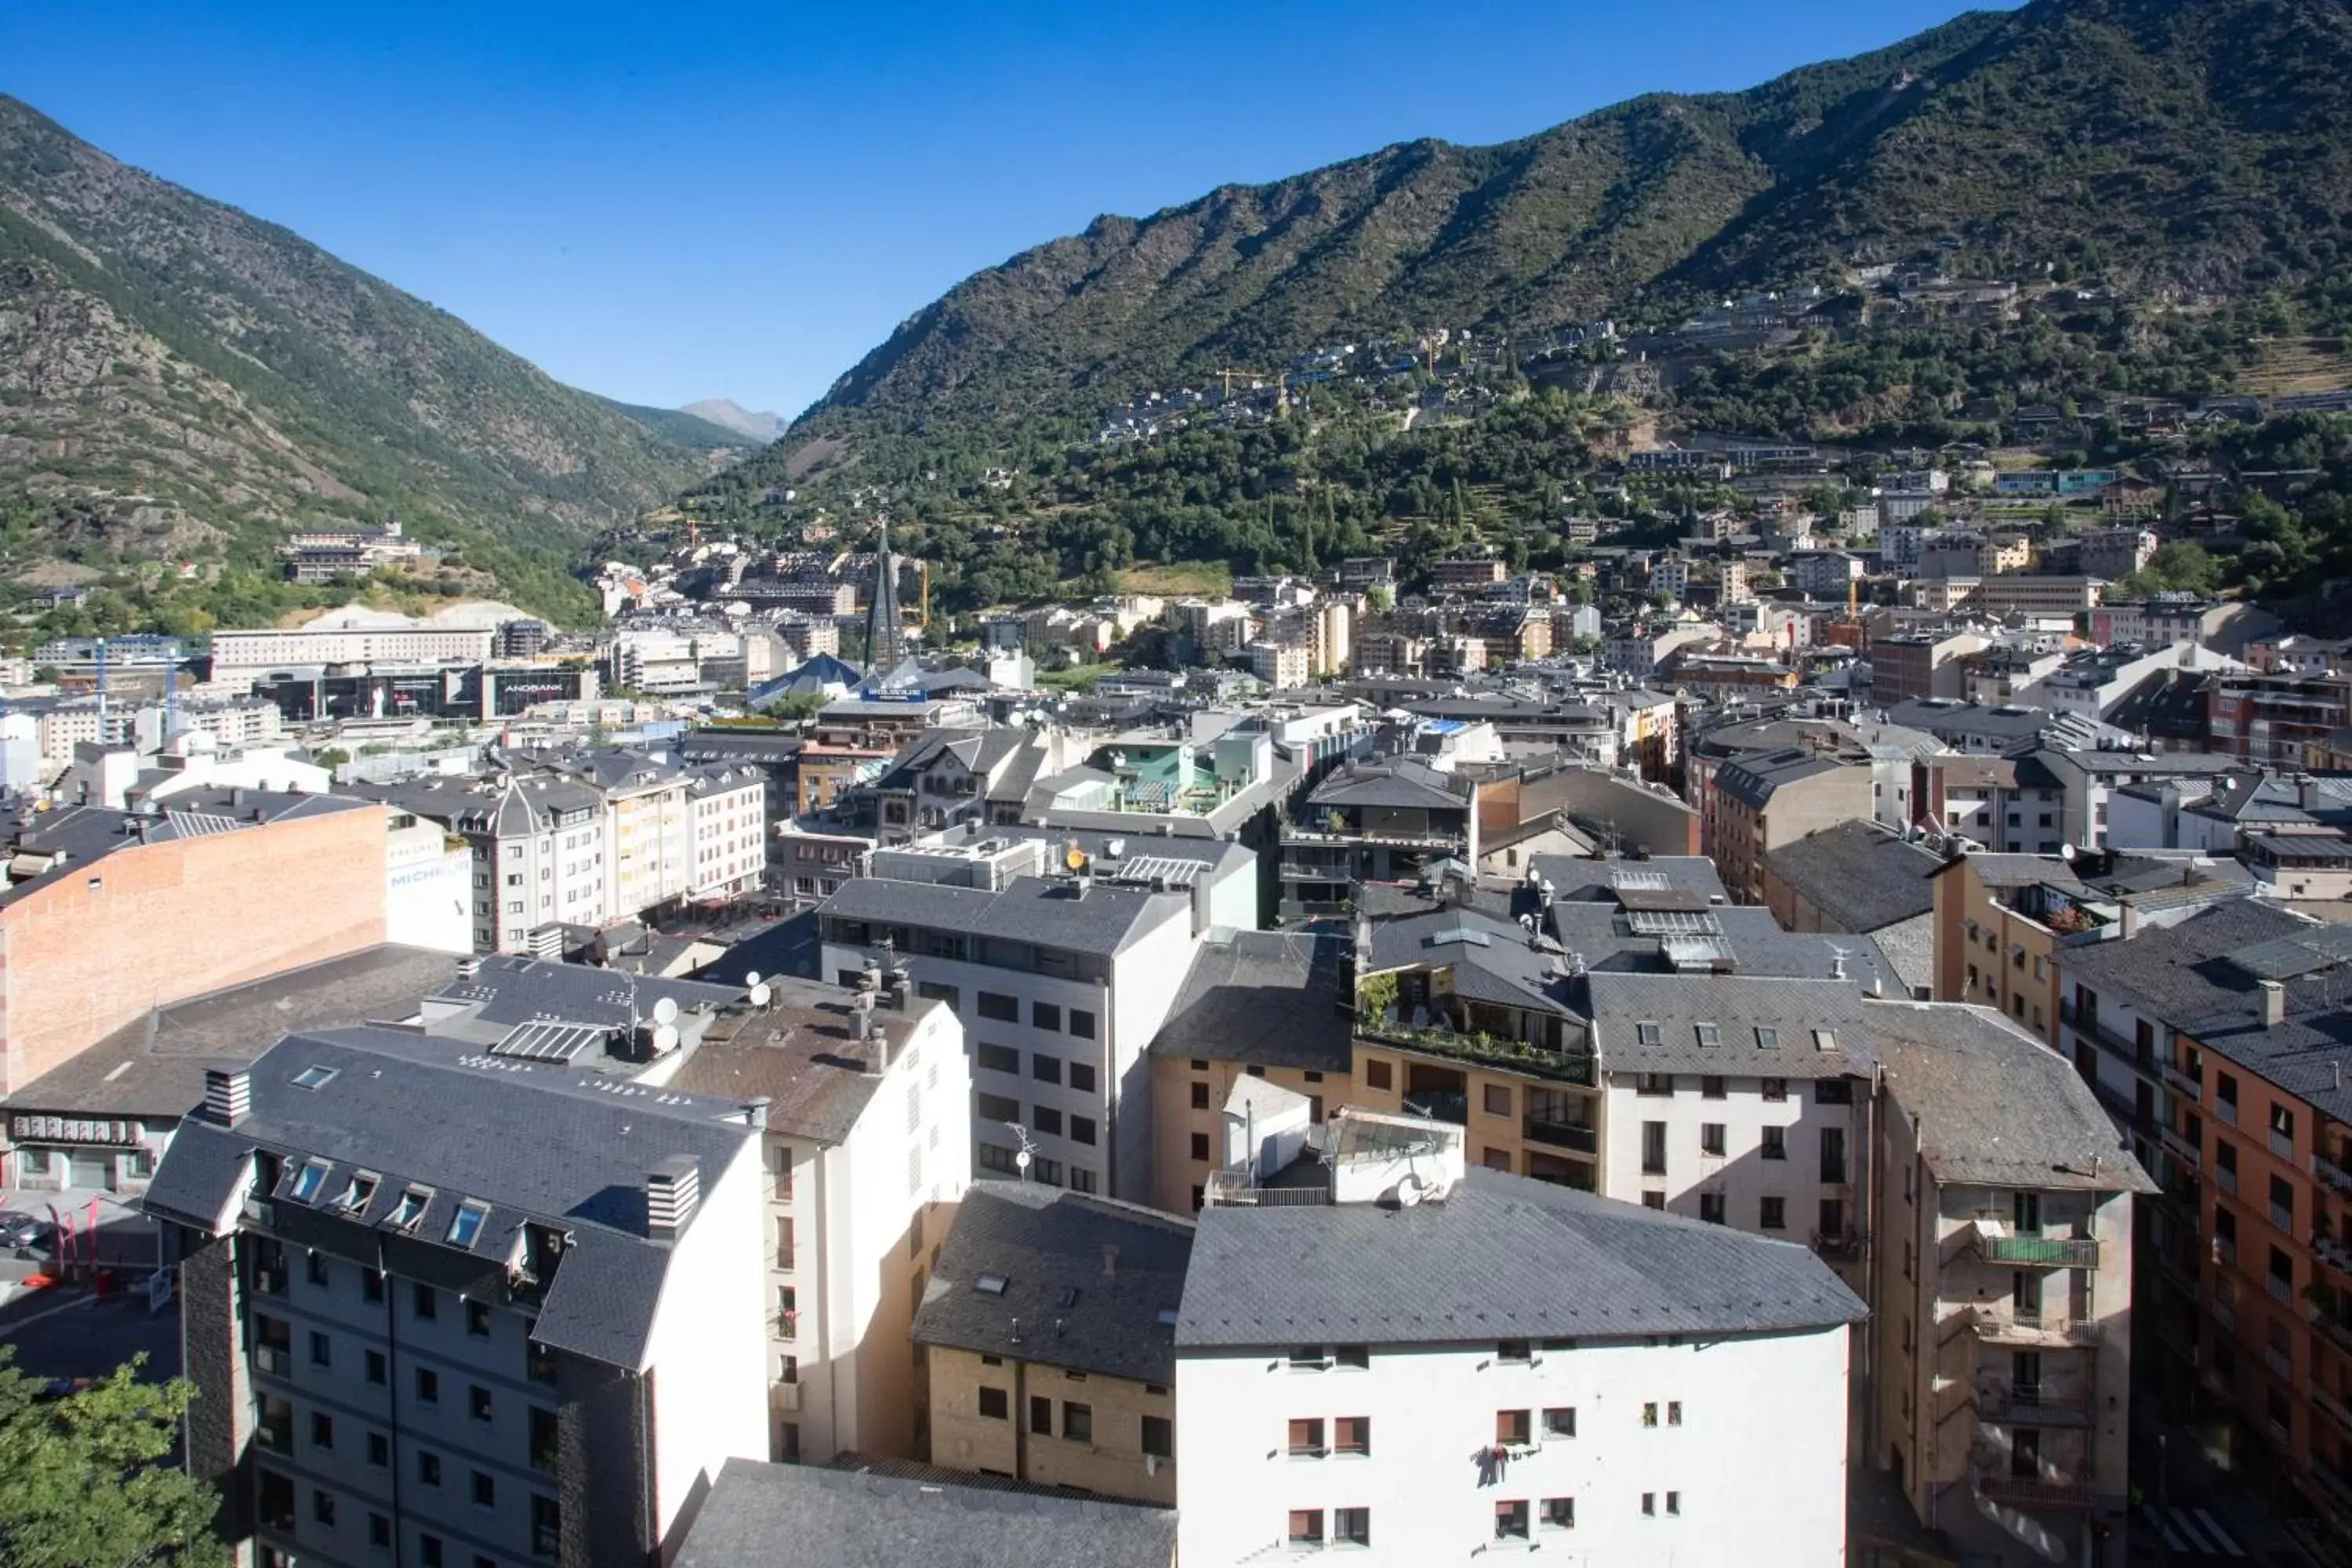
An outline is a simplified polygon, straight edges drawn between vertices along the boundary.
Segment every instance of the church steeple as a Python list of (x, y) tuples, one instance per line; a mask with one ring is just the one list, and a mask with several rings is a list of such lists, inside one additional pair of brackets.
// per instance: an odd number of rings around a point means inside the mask
[(866, 623), (866, 674), (876, 679), (887, 677), (904, 658), (904, 637), (897, 588), (897, 566), (889, 546), (887, 518), (881, 523), (876, 555), (875, 577), (869, 590)]

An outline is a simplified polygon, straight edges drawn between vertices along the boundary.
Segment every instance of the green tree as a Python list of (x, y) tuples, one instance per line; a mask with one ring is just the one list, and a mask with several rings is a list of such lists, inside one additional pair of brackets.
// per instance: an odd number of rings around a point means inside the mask
[(1393, 608), (1395, 595), (1392, 588), (1384, 584), (1373, 584), (1366, 589), (1367, 608), (1373, 613), (1384, 613)]
[(45, 1383), (15, 1368), (13, 1347), (0, 1346), (0, 1565), (11, 1568), (205, 1568), (228, 1563), (228, 1553), (209, 1531), (219, 1501), (215, 1489), (167, 1463), (179, 1422), (195, 1394), (194, 1385), (180, 1378), (160, 1384), (139, 1380), (143, 1354), (83, 1391), (53, 1400), (44, 1398)]

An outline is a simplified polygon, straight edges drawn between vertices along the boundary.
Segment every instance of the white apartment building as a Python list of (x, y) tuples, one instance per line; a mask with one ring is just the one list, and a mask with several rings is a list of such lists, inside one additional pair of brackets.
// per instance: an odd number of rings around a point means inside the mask
[(497, 633), (494, 627), (441, 627), (394, 614), (373, 612), (336, 618), (307, 627), (219, 630), (210, 637), (213, 681), (243, 681), (278, 670), (309, 666), (383, 662), (476, 664), (488, 659)]
[(559, 924), (594, 926), (603, 922), (607, 906), (606, 809), (600, 791), (561, 776), (502, 774), (499, 777), (421, 780), (385, 785), (361, 785), (361, 792), (423, 820), (438, 823), (467, 840), (472, 848), (472, 939), (476, 952), (531, 952), (549, 945), (538, 933)]
[[(1016, 1176), (1024, 1139), (1032, 1155), (1027, 1179), (1145, 1202), (1150, 1194), (1150, 1072), (1146, 1050), (1183, 984), (1195, 950), (1214, 918), (1213, 890), (1203, 861), (1134, 855), (1121, 861), (1116, 881), (1108, 874), (985, 876), (979, 887), (947, 882), (1012, 851), (1007, 843), (984, 839), (968, 846), (911, 846), (873, 854), (873, 876), (848, 881), (819, 910), (824, 977), (854, 985), (871, 962), (886, 971), (904, 963), (920, 996), (947, 1002), (963, 1022), (973, 1060), (973, 1170), (986, 1175)], [(904, 880), (933, 866), (941, 880)]]
[(191, 1471), (225, 1487), (224, 1520), (241, 1561), (278, 1568), (373, 1563), (645, 1565), (672, 1541), (727, 1460), (765, 1453), (762, 1308), (760, 1142), (740, 1106), (517, 1068), (514, 1058), (453, 1056), (448, 1041), (364, 1027), (289, 1036), (247, 1068), (208, 1072), (204, 1112), (182, 1125), (146, 1194), (181, 1300), (184, 1370), (200, 1390), (184, 1434)]
[(971, 1177), (970, 1073), (961, 1027), (952, 1009), (891, 985), (863, 992), (776, 976), (756, 984), (750, 1012), (719, 1020), (673, 1078), (673, 1088), (751, 1104), (763, 1123), (769, 1455), (776, 1460), (824, 1464), (843, 1451), (914, 1458), (919, 1383), (909, 1333), (912, 1317)]
[(1947, 1532), (1963, 1553), (2001, 1563), (2047, 1561), (2116, 1568), (2126, 1560), (2134, 1197), (2156, 1191), (2068, 1061), (1984, 1006), (1875, 1001), (1866, 1005), (1885, 1073), (1875, 1165), (1877, 1241), (1873, 1268), (1876, 1385), (1864, 1443), (1874, 1464), (1893, 1473), (1922, 1523)]
[(1800, 979), (1733, 974), (1593, 973), (1585, 981), (1603, 1089), (1599, 1189), (1604, 1195), (1813, 1247), (1840, 1266), (1858, 1258), (1864, 1222), (1873, 1064), (1860, 984), (1850, 979)]
[(757, 890), (762, 884), (767, 864), (767, 782), (763, 773), (755, 768), (720, 765), (691, 769), (686, 778), (692, 863), (687, 896), (698, 900), (720, 900)]
[(1349, 1547), (1368, 1563), (1415, 1568), (1541, 1550), (1546, 1563), (1832, 1563), (1844, 1561), (1848, 1342), (1864, 1305), (1807, 1249), (1465, 1163), (1461, 1129), (1444, 1123), (1344, 1111), (1334, 1118), (1321, 1184), (1265, 1203), (1265, 1189), (1223, 1186), (1200, 1215), (1175, 1333), (1180, 1558), (1187, 1564), (1230, 1564)]

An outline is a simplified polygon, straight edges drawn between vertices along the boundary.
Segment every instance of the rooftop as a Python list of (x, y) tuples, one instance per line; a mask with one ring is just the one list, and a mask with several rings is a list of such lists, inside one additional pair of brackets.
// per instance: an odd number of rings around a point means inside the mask
[(1873, 1061), (1860, 985), (1854, 980), (1784, 978), (1708, 974), (1638, 974), (1599, 973), (1586, 976), (1585, 984), (1602, 1066), (1607, 1070), (1818, 1079), (1868, 1074)]
[(1503, 1173), (1473, 1167), (1445, 1196), (1400, 1209), (1372, 1204), (1211, 1207), (1201, 1217), (1175, 1340), (1184, 1352), (1339, 1342), (1381, 1345), (1489, 1343), (1501, 1340), (1808, 1331), (1853, 1323), (1865, 1308), (1810, 1249)]
[[(673, 1088), (738, 1102), (767, 1097), (771, 1131), (830, 1144), (844, 1142), (884, 1079), (867, 1070), (854, 1024), (850, 990), (820, 983), (778, 976), (764, 981), (771, 993), (770, 1005), (719, 1022), (673, 1078)], [(880, 1027), (893, 1060), (940, 1002), (910, 998), (904, 1012), (878, 1003), (869, 1016)]]
[(1243, 931), (1214, 928), (1196, 951), (1191, 973), (1150, 1047), (1154, 1055), (1346, 1073), (1351, 1071), (1353, 1014), (1342, 1005), (1348, 943), (1341, 936), (1305, 932)]
[(1106, 956), (1122, 950), (1163, 919), (1190, 907), (1188, 896), (1097, 882), (1081, 897), (1075, 879), (1013, 878), (1002, 891), (863, 878), (847, 881), (819, 910), (824, 917), (955, 932)]
[(1852, 932), (1870, 932), (1931, 911), (1934, 893), (1927, 879), (1941, 864), (1940, 858), (1870, 821), (1853, 820), (1820, 831), (1766, 853), (1767, 868), (1829, 921)]

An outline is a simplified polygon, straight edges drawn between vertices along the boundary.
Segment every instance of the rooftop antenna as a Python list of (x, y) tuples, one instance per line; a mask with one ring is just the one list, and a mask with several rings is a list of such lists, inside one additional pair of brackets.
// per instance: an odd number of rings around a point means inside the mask
[(1014, 1163), (1021, 1180), (1025, 1184), (1029, 1179), (1029, 1173), (1033, 1164), (1036, 1147), (1028, 1130), (1018, 1121), (1005, 1121), (1005, 1125), (1015, 1134), (1020, 1145)]

